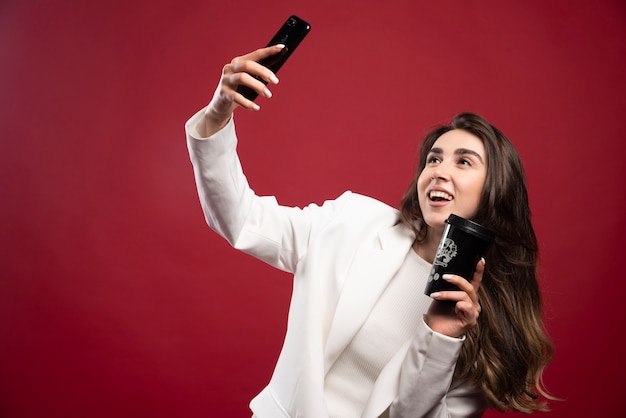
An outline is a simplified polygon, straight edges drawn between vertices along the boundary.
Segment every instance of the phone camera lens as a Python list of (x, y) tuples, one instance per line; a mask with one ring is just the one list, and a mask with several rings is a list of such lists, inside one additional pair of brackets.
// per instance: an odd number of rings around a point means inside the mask
[(296, 20), (292, 18), (288, 19), (287, 25), (291, 27), (295, 26), (296, 24)]

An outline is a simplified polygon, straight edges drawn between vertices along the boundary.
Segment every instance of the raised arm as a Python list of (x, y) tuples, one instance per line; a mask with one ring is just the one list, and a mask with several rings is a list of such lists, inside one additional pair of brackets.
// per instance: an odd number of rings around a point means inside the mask
[(257, 111), (259, 107), (236, 92), (239, 85), (251, 87), (267, 97), (272, 95), (263, 83), (253, 78), (250, 74), (259, 76), (275, 84), (277, 80), (270, 70), (254, 62), (282, 50), (279, 46), (259, 50), (235, 59), (225, 66), (219, 84), (209, 105), (190, 118), (185, 125), (189, 152), (194, 171), (200, 202), (208, 224), (211, 228), (230, 242), (234, 247), (250, 254), (282, 270), (293, 271), (316, 231), (335, 216), (338, 205), (333, 202), (326, 202), (321, 208), (312, 203), (302, 209), (280, 206), (273, 196), (257, 196), (248, 183), (236, 151), (238, 141), (232, 116), (234, 110), (239, 106)]

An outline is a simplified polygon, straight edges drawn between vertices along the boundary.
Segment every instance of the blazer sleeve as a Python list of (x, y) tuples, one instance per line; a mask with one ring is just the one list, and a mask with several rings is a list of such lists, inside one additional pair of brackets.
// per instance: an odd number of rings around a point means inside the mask
[(463, 382), (453, 381), (455, 366), (464, 340), (450, 337), (434, 332), (422, 321), (412, 341), (401, 368), (399, 388), (398, 395), (391, 406), (390, 411), (390, 418), (426, 417), (431, 418), (458, 417), (481, 417), (486, 407), (486, 403), (482, 394), (479, 390)]
[(209, 226), (228, 241), (234, 247), (258, 258), (273, 266), (285, 271), (294, 272), (298, 262), (304, 255), (313, 236), (340, 211), (342, 204), (351, 193), (347, 192), (335, 200), (326, 202), (321, 206), (311, 204), (302, 209), (280, 206), (274, 196), (261, 197), (256, 195), (249, 185), (236, 152), (237, 138), (233, 119), (221, 130), (206, 139), (197, 134), (203, 130), (198, 128), (203, 122), (204, 109), (189, 119), (185, 126), (188, 150), (193, 167), (198, 194), (204, 215)]

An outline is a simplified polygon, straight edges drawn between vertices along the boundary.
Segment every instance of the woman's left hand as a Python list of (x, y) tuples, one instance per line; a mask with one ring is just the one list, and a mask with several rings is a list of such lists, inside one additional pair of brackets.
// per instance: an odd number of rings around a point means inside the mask
[[(462, 336), (470, 329), (476, 325), (481, 309), (478, 297), (478, 290), (480, 287), (485, 266), (485, 260), (481, 259), (477, 264), (471, 283), (459, 275), (443, 275), (444, 279), (460, 288), (460, 291), (441, 291), (430, 295), (434, 300), (431, 304), (425, 319), (428, 326), (434, 331), (448, 336), (457, 338)], [(451, 306), (443, 301), (456, 301), (456, 306)]]

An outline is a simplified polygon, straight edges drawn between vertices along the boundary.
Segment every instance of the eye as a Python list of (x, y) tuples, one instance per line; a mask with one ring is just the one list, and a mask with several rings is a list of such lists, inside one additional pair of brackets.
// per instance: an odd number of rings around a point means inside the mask
[(431, 155), (432, 156), (428, 156), (427, 161), (428, 164), (435, 164), (440, 162), (440, 160), (437, 156)]
[(459, 160), (459, 164), (464, 165), (471, 166), (473, 165), (471, 161), (472, 160), (470, 160), (466, 158), (460, 158)]

